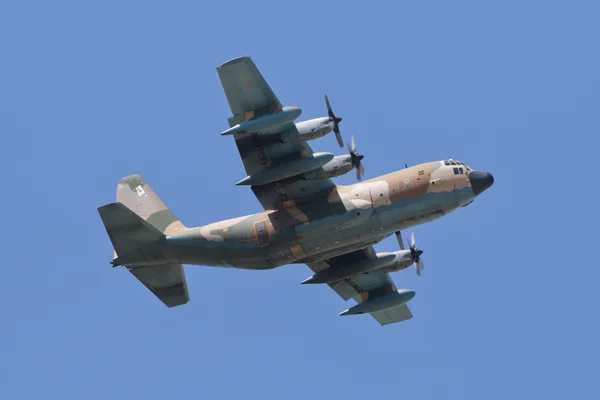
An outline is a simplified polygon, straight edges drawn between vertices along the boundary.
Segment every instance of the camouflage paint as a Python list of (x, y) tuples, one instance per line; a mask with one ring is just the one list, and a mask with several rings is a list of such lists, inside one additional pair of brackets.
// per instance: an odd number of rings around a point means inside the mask
[[(124, 177), (117, 186), (117, 202), (103, 206), (98, 209), (113, 245), (124, 253), (113, 261), (113, 265), (126, 265), (129, 271), (169, 307), (185, 304), (189, 299), (182, 263), (251, 269), (268, 269), (291, 263), (305, 263), (316, 273), (327, 268), (357, 265), (376, 256), (372, 246), (397, 231), (434, 220), (473, 201), (475, 195), (468, 174), (456, 174), (448, 161), (437, 161), (408, 168), (352, 185), (344, 186), (334, 184), (328, 171), (337, 167), (332, 164), (318, 172), (305, 164), (318, 156), (301, 136), (314, 133), (312, 129), (320, 121), (336, 121), (326, 98), (329, 117), (296, 123), (292, 120), (299, 115), (299, 108), (283, 106), (250, 57), (239, 57), (216, 67), (232, 114), (228, 121), (230, 129), (224, 132), (233, 134), (247, 177), (239, 183), (248, 183), (265, 211), (193, 228), (185, 227), (139, 175)], [(387, 273), (408, 267), (412, 260), (398, 256), (393, 263), (377, 273), (359, 274), (328, 285), (345, 300), (352, 298), (358, 302), (372, 301), (398, 290)], [(368, 311), (382, 325), (403, 321), (413, 316), (404, 303), (390, 310)], [(473, 186), (479, 194), (493, 183), (493, 177), (486, 173), (473, 174)], [(332, 126), (318, 128), (318, 137), (330, 133)], [(342, 147), (340, 134), (336, 132), (338, 141)], [(342, 172), (350, 172), (346, 165)]]
[(434, 220), (454, 210), (474, 198), (467, 175), (454, 175), (452, 166), (444, 166), (443, 161), (422, 164), (347, 186), (336, 185), (327, 197), (329, 206), (317, 212), (311, 209), (310, 202), (299, 205), (291, 201), (278, 210), (270, 210), (217, 222), (194, 228), (186, 228), (166, 206), (147, 183), (138, 175), (131, 175), (120, 180), (117, 191), (117, 199), (167, 235), (166, 243), (161, 247), (166, 260), (188, 264), (223, 266), (247, 269), (268, 269), (291, 263), (302, 263), (342, 254), (377, 243), (394, 232)]

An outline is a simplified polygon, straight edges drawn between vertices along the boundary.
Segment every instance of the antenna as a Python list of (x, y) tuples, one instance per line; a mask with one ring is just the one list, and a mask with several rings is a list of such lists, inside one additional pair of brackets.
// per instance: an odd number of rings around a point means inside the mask
[(407, 164), (405, 162), (405, 168), (408, 168)]

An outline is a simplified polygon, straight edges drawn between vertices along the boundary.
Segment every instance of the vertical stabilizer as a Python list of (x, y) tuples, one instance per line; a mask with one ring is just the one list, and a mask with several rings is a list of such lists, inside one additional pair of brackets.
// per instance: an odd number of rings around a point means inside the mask
[(117, 187), (116, 197), (116, 201), (123, 204), (161, 232), (167, 235), (172, 235), (181, 232), (186, 229), (185, 227), (159, 197), (145, 180), (139, 174), (134, 174), (125, 177), (120, 180)]

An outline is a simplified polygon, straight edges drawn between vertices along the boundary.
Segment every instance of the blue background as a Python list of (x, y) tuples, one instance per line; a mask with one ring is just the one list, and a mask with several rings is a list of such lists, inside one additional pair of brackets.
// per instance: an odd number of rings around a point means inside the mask
[[(4, 399), (259, 398), (416, 398), (421, 399), (598, 398), (599, 350), (597, 237), (599, 98), (598, 5), (590, 1), (438, 1), (416, 2), (229, 1), (215, 2), (103, 1), (3, 2), (0, 6), (0, 93), (2, 248), (0, 304), (0, 397)], [(263, 272), (186, 266), (191, 303), (168, 310), (123, 268), (111, 269), (112, 248), (95, 208), (113, 201), (119, 177), (139, 172), (188, 227), (261, 210), (250, 189), (233, 185), (245, 175), (233, 138), (219, 136), (231, 114), (214, 67), (238, 55), (250, 55), (284, 104), (301, 106), (304, 119), (326, 115), (323, 94), (328, 94), (346, 140), (354, 134), (369, 178), (426, 161), (453, 158), (494, 174), (497, 183), (467, 208), (414, 230), (427, 268), (419, 279), (412, 268), (392, 275), (398, 286), (414, 288), (418, 295), (409, 303), (415, 317), (408, 322), (382, 327), (369, 317), (337, 317), (348, 305), (327, 287), (299, 285), (312, 271), (300, 264)], [(315, 150), (343, 154), (332, 134), (311, 144)], [(381, 251), (398, 249), (392, 237), (375, 247)], [(336, 180), (342, 184), (354, 183), (353, 173)]]

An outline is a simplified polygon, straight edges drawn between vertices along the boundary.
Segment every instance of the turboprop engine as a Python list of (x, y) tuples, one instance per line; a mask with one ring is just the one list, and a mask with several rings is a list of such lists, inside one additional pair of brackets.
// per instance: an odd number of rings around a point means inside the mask
[(409, 249), (405, 250), (402, 237), (400, 231), (395, 232), (401, 251), (394, 253), (401, 254), (403, 256), (398, 258), (396, 263), (385, 267), (378, 271), (385, 273), (389, 273), (405, 269), (413, 265), (418, 276), (422, 275), (420, 271), (424, 268), (424, 264), (421, 258), (423, 251), (417, 248), (414, 237), (414, 233), (411, 233), (411, 240), (409, 243)]
[(379, 272), (388, 272), (406, 268), (412, 264), (414, 265), (418, 275), (424, 266), (420, 258), (423, 251), (416, 248), (414, 234), (411, 233), (411, 240), (409, 249), (405, 251), (400, 232), (396, 232), (397, 238), (402, 250), (391, 252), (387, 252), (377, 253), (374, 257), (343, 265), (332, 266), (316, 273), (312, 276), (302, 282), (302, 284), (332, 283), (354, 276), (366, 273)]
[(374, 258), (359, 261), (349, 264), (330, 267), (316, 273), (312, 276), (301, 283), (303, 284), (331, 283), (360, 274), (374, 272), (378, 270), (403, 263), (410, 262), (411, 259), (409, 250), (400, 250), (402, 251), (377, 253)]
[(302, 141), (313, 140), (325, 136), (333, 130), (336, 136), (338, 143), (341, 148), (343, 147), (343, 142), (339, 128), (339, 124), (343, 119), (340, 117), (336, 117), (331, 108), (327, 95), (325, 95), (325, 100), (328, 112), (328, 116), (295, 123), (296, 130), (288, 131), (282, 133), (282, 141), (293, 140)]
[(333, 122), (327, 117), (321, 117), (313, 119), (296, 123), (296, 128), (298, 132), (298, 137), (296, 138), (300, 141), (313, 140), (324, 136), (329, 133), (333, 130)]
[(304, 175), (304, 179), (310, 180), (315, 179), (324, 179), (331, 178), (343, 175), (347, 173), (352, 170), (353, 166), (352, 167), (351, 157), (348, 155), (343, 155), (339, 156), (336, 156), (330, 161), (322, 167), (308, 172)]
[(315, 179), (324, 179), (331, 178), (343, 175), (349, 172), (353, 169), (356, 169), (356, 176), (359, 181), (361, 180), (364, 173), (364, 168), (361, 162), (364, 156), (357, 153), (354, 138), (352, 135), (352, 145), (348, 145), (349, 154), (347, 155), (336, 156), (326, 164), (319, 168), (311, 171), (304, 174), (304, 179), (308, 180)]

